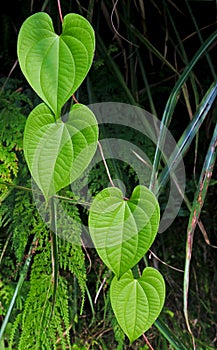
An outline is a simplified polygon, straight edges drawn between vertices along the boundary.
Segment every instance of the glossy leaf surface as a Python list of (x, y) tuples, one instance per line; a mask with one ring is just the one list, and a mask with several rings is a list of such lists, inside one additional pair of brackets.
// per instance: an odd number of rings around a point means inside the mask
[(118, 322), (126, 335), (127, 335), (131, 343), (135, 340), (150, 328), (159, 315), (164, 304), (165, 296), (165, 285), (163, 277), (157, 270), (150, 267), (144, 269), (142, 276), (138, 279), (134, 279), (132, 271), (127, 272), (118, 280), (116, 276), (113, 279), (111, 284), (110, 295), (112, 307)]
[(27, 80), (32, 87), (40, 97), (51, 109), (57, 118), (60, 117), (61, 108), (69, 98), (78, 88), (86, 76), (92, 63), (95, 46), (95, 37), (93, 29), (88, 21), (83, 17), (77, 14), (69, 14), (64, 17), (62, 28), (62, 33), (60, 36), (55, 33), (51, 19), (49, 15), (43, 12), (39, 12), (31, 16), (23, 23), (18, 36), (18, 46), (17, 44), (18, 57), (21, 69)]
[(157, 233), (160, 216), (160, 212), (158, 202), (153, 193), (144, 186), (137, 186), (134, 190), (129, 200), (124, 199), (121, 190), (115, 187), (106, 188), (99, 193), (95, 198), (90, 208), (89, 221), (89, 227), (92, 240), (99, 255), (105, 264), (119, 277), (135, 265), (145, 254), (152, 244)]
[(94, 115), (90, 109), (83, 105), (79, 104), (75, 104), (67, 116), (65, 123), (61, 118), (54, 122), (54, 116), (46, 105), (42, 103), (35, 108), (30, 114), (27, 120), (24, 135), (24, 152), (26, 160), (32, 176), (34, 180), (42, 191), (46, 199), (54, 194), (64, 187), (68, 185), (80, 176), (91, 160), (96, 150), (98, 137), (98, 126)]

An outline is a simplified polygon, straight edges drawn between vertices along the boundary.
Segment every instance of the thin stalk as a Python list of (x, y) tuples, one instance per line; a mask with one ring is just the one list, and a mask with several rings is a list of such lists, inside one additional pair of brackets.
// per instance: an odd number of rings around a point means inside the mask
[(26, 259), (18, 281), (16, 287), (11, 301), (5, 317), (0, 330), (0, 341), (2, 340), (3, 336), (13, 309), (18, 295), (21, 290), (22, 287), (28, 271), (33, 255), (33, 251), (34, 243), (36, 240), (36, 236), (34, 236), (31, 246), (29, 250), (28, 255)]
[[(53, 195), (53, 198), (61, 199), (67, 201), (69, 201), (75, 204), (79, 204), (83, 205), (90, 206), (90, 203), (88, 202), (67, 197), (58, 195)], [(13, 187), (15, 189), (26, 191), (28, 191), (38, 193), (38, 190), (34, 190), (30, 188), (22, 186), (17, 185), (13, 183), (10, 183), (3, 181), (0, 180), (0, 184), (4, 184), (4, 185)], [(0, 204), (5, 198), (5, 194), (4, 197), (0, 197)]]
[(87, 20), (91, 23), (92, 22), (93, 12), (95, 1), (96, 0), (90, 0), (88, 6), (87, 16)]
[[(184, 46), (182, 41), (179, 35), (179, 32), (176, 27), (173, 17), (170, 12), (169, 8), (165, 0), (163, 0), (164, 4), (164, 8), (165, 7), (167, 12), (175, 34), (177, 38), (181, 52), (182, 57), (181, 57), (186, 67), (189, 63), (189, 62)], [(199, 98), (197, 88), (194, 77), (193, 72), (191, 72), (190, 77), (190, 79), (193, 91), (194, 92), (195, 102), (196, 107), (198, 106), (199, 102)], [(186, 95), (185, 102), (186, 100), (186, 105), (188, 109), (189, 113), (189, 117), (190, 116), (192, 115), (191, 108), (189, 100)], [(187, 86), (186, 89), (184, 90), (187, 90)]]
[[(73, 306), (72, 315), (72, 319), (75, 321), (78, 319), (78, 289), (77, 280), (76, 276), (73, 276)], [(77, 322), (73, 322), (73, 330), (75, 333), (76, 329), (76, 323)]]
[(90, 305), (91, 310), (92, 314), (92, 318), (90, 323), (89, 324), (89, 329), (95, 321), (96, 319), (94, 307), (93, 302), (88, 288), (86, 285), (86, 291)]
[[(100, 131), (105, 142), (107, 147), (107, 151), (109, 152), (109, 159), (111, 160), (114, 171), (115, 177), (119, 179), (122, 179), (121, 174), (119, 168), (116, 163), (114, 157), (112, 153), (111, 147), (109, 146), (109, 142), (107, 142), (106, 131), (104, 125), (105, 124), (100, 124)], [(87, 77), (87, 87), (89, 104), (92, 104), (93, 102), (93, 97), (91, 81), (89, 77)], [(101, 153), (102, 159), (104, 158), (103, 162), (105, 159), (103, 156), (103, 152), (102, 152)], [(108, 172), (106, 168), (107, 174), (107, 175), (110, 174), (109, 170), (108, 168)], [(100, 149), (101, 144), (99, 142), (98, 144)], [(111, 180), (110, 182), (114, 188), (113, 183)], [(101, 150), (102, 151), (102, 148)], [(105, 163), (104, 164), (105, 166)]]
[(142, 336), (144, 339), (146, 343), (150, 350), (154, 350), (154, 349), (148, 339), (145, 335), (146, 334), (142, 334)]
[(61, 5), (60, 0), (57, 0), (58, 10), (61, 23), (63, 23), (63, 19)]
[(41, 8), (41, 11), (44, 11), (46, 8), (50, 0), (45, 0)]
[(105, 167), (108, 178), (112, 187), (115, 187), (114, 183), (111, 176), (108, 166), (105, 159), (102, 147), (99, 141), (98, 140), (98, 145), (102, 159)]
[(53, 197), (50, 199), (51, 219), (50, 233), (51, 239), (51, 248), (52, 268), (52, 278), (53, 288), (52, 307), (52, 312), (53, 314), (56, 299), (56, 295), (58, 286), (58, 268), (59, 270), (58, 263), (58, 247), (57, 228), (56, 219), (57, 217), (55, 200)]
[(0, 258), (0, 266), (3, 258), (8, 245), (13, 234), (13, 230), (8, 236), (4, 245), (2, 251)]
[[(189, 4), (189, 0), (185, 0), (186, 5), (188, 9), (190, 17), (191, 17), (192, 22), (193, 22), (197, 32), (199, 40), (200, 40), (201, 44), (205, 43), (204, 42), (203, 37), (202, 39), (201, 31), (198, 27), (197, 23), (190, 6)], [(207, 61), (208, 64), (211, 72), (213, 76), (213, 79), (216, 80), (217, 76), (209, 54), (207, 53), (209, 52), (205, 52), (205, 54)]]
[(154, 104), (151, 91), (150, 88), (147, 78), (147, 77), (141, 57), (139, 53), (139, 51), (137, 51), (137, 56), (140, 69), (142, 78), (145, 85), (145, 87), (149, 102), (150, 106), (151, 113), (156, 116), (157, 116), (157, 113)]
[(34, 191), (30, 188), (29, 188), (22, 186), (17, 185), (13, 183), (10, 183), (3, 181), (0, 180), (0, 184), (7, 185), (5, 186), (10, 186), (16, 189), (27, 191), (29, 191), (33, 192)]
[[(131, 42), (133, 41), (132, 38), (131, 31), (128, 26), (126, 28), (127, 38), (129, 38), (129, 43), (128, 48), (129, 46), (129, 52), (127, 55), (127, 62), (129, 62), (129, 67), (130, 83), (131, 87), (130, 89), (137, 103), (139, 103), (138, 98), (138, 83), (136, 71), (137, 63), (137, 58), (135, 54), (137, 49), (135, 49), (135, 45)], [(130, 6), (130, 1), (128, 1), (127, 6), (124, 6), (123, 9), (123, 14), (124, 18), (130, 18), (131, 13), (129, 12), (131, 11)]]
[(0, 92), (0, 96), (3, 91), (9, 79), (16, 67), (18, 63), (18, 59), (16, 59), (7, 77), (1, 88)]
[(179, 75), (179, 74), (175, 67), (159, 52), (154, 45), (152, 45), (150, 41), (138, 30), (131, 24), (127, 23), (130, 27), (132, 31), (135, 35), (140, 41), (142, 43), (157, 57), (167, 66), (174, 72), (177, 74), (175, 75)]
[[(3, 193), (0, 197), (0, 206), (2, 202), (6, 200), (6, 199), (10, 194), (12, 192), (13, 188), (11, 188), (6, 191), (8, 192)], [(1, 184), (2, 184), (1, 180), (0, 183)], [(4, 185), (6, 185), (5, 183)]]
[[(99, 50), (104, 54), (107, 63), (112, 75), (114, 75), (115, 78), (123, 89), (127, 98), (128, 98), (128, 102), (133, 105), (138, 106), (138, 105), (135, 100), (127, 86), (127, 85), (118, 67), (114, 61), (109, 55), (103, 42), (99, 35), (97, 33), (97, 38)], [(146, 129), (148, 130), (151, 138), (153, 139), (157, 138), (155, 136), (155, 132), (152, 127), (150, 127), (149, 123), (144, 116), (142, 112), (141, 111), (141, 115), (140, 112), (137, 108), (136, 113), (138, 117), (141, 121)]]
[(108, 53), (106, 48), (101, 38), (98, 33), (96, 33), (98, 46), (101, 52), (103, 52), (104, 56), (105, 56), (110, 69), (113, 75), (115, 75), (116, 79), (118, 80), (126, 95), (128, 99), (129, 103), (133, 104), (131, 105), (136, 105), (136, 102), (127, 86), (125, 81), (118, 67), (114, 61), (110, 56)]

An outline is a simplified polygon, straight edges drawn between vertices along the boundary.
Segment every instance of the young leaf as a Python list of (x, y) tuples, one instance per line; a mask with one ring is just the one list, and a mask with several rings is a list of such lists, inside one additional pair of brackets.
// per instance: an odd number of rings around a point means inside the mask
[(113, 187), (102, 190), (94, 199), (90, 209), (89, 218), (89, 224), (90, 234), (96, 249), (103, 262), (119, 277), (135, 265), (145, 254), (153, 242), (157, 233), (160, 217), (160, 212), (158, 202), (153, 193), (144, 186), (137, 186), (134, 190), (129, 200), (124, 199), (120, 189)]
[(21, 69), (27, 80), (32, 87), (41, 98), (51, 109), (58, 119), (62, 107), (69, 98), (78, 88), (86, 76), (92, 63), (95, 46), (95, 38), (93, 29), (88, 21), (78, 14), (69, 14), (64, 17), (62, 32), (60, 36), (55, 33), (51, 19), (48, 14), (41, 12), (31, 16), (23, 23), (18, 36), (18, 46), (17, 44), (18, 57)]
[(112, 280), (110, 292), (111, 303), (113, 310), (118, 322), (123, 330), (130, 340), (131, 343), (149, 329), (159, 315), (164, 304), (165, 296), (165, 285), (163, 277), (156, 269), (150, 267), (146, 267), (143, 272), (142, 277), (138, 279), (134, 279), (133, 275), (131, 270), (127, 272), (118, 280), (116, 276)]
[(35, 108), (30, 114), (27, 120), (24, 135), (24, 154), (33, 179), (37, 184), (43, 193), (46, 199), (54, 194), (80, 176), (91, 160), (96, 150), (98, 137), (98, 126), (94, 115), (90, 109), (83, 105), (79, 104), (75, 104), (68, 115), (68, 119), (65, 123), (59, 118), (55, 123), (54, 117), (49, 108), (43, 103)]

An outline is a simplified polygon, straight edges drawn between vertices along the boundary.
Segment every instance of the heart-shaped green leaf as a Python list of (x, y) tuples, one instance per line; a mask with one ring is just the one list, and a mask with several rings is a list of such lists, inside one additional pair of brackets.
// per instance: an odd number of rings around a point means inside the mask
[(114, 277), (111, 284), (110, 294), (111, 304), (117, 320), (124, 332), (132, 342), (135, 340), (150, 328), (159, 315), (164, 304), (165, 296), (165, 285), (163, 277), (157, 270), (150, 267), (146, 267), (143, 272), (142, 277), (138, 279), (134, 279), (133, 275), (131, 270), (127, 272), (118, 280), (117, 277)]
[(42, 191), (46, 199), (78, 178), (90, 162), (96, 150), (98, 137), (98, 125), (95, 117), (91, 110), (85, 106), (80, 104), (75, 104), (68, 115), (65, 123), (61, 118), (54, 122), (54, 116), (51, 112), (48, 106), (43, 103), (35, 108), (30, 114), (26, 123), (24, 135), (24, 152), (26, 160), (32, 176), (34, 180)]
[(31, 16), (23, 23), (18, 36), (18, 44), (17, 48), (20, 67), (28, 82), (41, 98), (51, 109), (57, 118), (60, 117), (60, 112), (62, 107), (69, 98), (78, 88), (86, 76), (92, 63), (95, 46), (95, 38), (93, 29), (88, 21), (83, 17), (77, 14), (69, 14), (64, 17), (62, 32), (60, 36), (55, 33), (51, 19), (48, 14), (41, 12)]
[(120, 189), (113, 187), (102, 190), (94, 199), (90, 209), (89, 218), (89, 226), (90, 234), (96, 249), (103, 262), (119, 277), (137, 263), (145, 254), (153, 242), (157, 233), (160, 217), (160, 211), (158, 202), (153, 193), (144, 186), (137, 186), (134, 190), (129, 200), (124, 199)]

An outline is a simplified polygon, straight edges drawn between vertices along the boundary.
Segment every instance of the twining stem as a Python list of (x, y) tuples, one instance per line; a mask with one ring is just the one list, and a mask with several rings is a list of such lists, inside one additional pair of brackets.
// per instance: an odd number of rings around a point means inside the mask
[(6, 79), (1, 88), (0, 93), (1, 94), (5, 87), (11, 75), (16, 67), (18, 63), (18, 59), (16, 59), (11, 69), (10, 70), (10, 71)]
[(78, 104), (79, 104), (79, 102), (76, 98), (74, 93), (72, 96), (72, 97), (75, 103)]
[(1, 181), (0, 179), (0, 184), (2, 184), (6, 186), (14, 187), (16, 189), (27, 191), (34, 192), (32, 191), (35, 191), (30, 188), (22, 186), (17, 185), (13, 183), (5, 182), (7, 181)]
[(58, 8), (59, 15), (61, 23), (63, 23), (63, 19), (61, 7), (60, 0), (57, 0)]
[[(82, 200), (72, 198), (58, 195), (53, 195), (53, 198), (56, 199), (60, 199), (65, 201), (69, 201), (75, 204), (77, 204), (86, 205), (88, 208), (91, 204), (90, 202), (86, 202)], [(0, 184), (11, 187), (15, 189), (32, 192), (37, 194), (38, 192), (38, 190), (36, 190), (26, 187), (14, 184), (15, 183), (10, 183), (3, 181), (0, 180)], [(3, 200), (1, 196), (0, 199), (0, 203), (4, 201)]]
[(115, 186), (110, 174), (109, 169), (106, 162), (103, 151), (102, 147), (99, 141), (98, 140), (98, 145), (100, 152), (105, 168), (110, 182), (112, 187), (116, 187)]
[(146, 334), (142, 334), (143, 337), (150, 350), (154, 350), (154, 349), (150, 343), (148, 339), (145, 335)]

